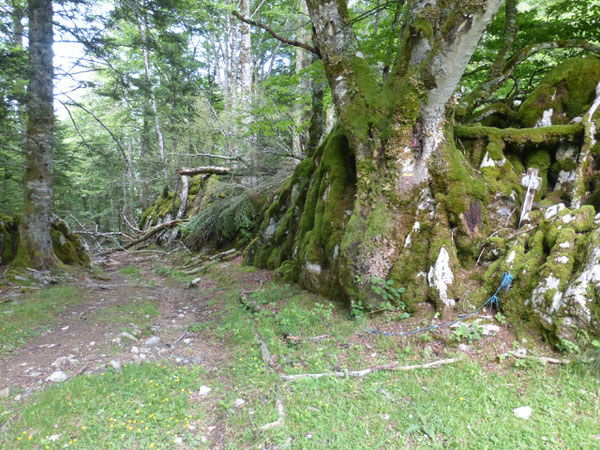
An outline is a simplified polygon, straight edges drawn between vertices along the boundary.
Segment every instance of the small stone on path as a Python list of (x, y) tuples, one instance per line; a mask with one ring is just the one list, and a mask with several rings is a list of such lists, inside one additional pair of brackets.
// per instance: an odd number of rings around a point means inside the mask
[(212, 388), (211, 388), (207, 386), (202, 385), (199, 390), (199, 395), (201, 396), (205, 396), (212, 391)]
[(109, 364), (112, 368), (118, 372), (120, 372), (122, 369), (121, 363), (119, 361), (115, 360), (111, 360), (109, 363)]
[(143, 346), (150, 349), (153, 348), (160, 346), (161, 342), (161, 340), (160, 338), (156, 336), (152, 336), (144, 342)]
[(132, 353), (137, 354), (139, 353), (139, 348), (136, 346), (132, 346), (131, 351)]
[(68, 375), (62, 371), (58, 370), (53, 373), (48, 377), (47, 378), (48, 381), (55, 382), (63, 382), (67, 380), (68, 379)]
[(10, 394), (10, 388), (8, 387), (4, 387), (6, 388), (0, 389), (0, 398), (8, 398)]

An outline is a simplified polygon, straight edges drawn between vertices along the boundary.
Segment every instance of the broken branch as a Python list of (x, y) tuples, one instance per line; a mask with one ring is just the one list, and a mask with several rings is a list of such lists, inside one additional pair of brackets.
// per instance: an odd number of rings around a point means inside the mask
[(306, 374), (284, 375), (281, 377), (287, 381), (295, 381), (300, 379), (311, 378), (317, 379), (323, 377), (336, 377), (340, 378), (349, 377), (363, 377), (371, 373), (379, 371), (406, 371), (431, 368), (454, 363), (460, 360), (460, 358), (450, 358), (436, 361), (424, 364), (407, 366), (400, 366), (398, 361), (389, 364), (379, 365), (374, 367), (361, 370), (351, 371), (341, 371), (324, 373)]
[(243, 17), (239, 12), (233, 10), (232, 14), (241, 21), (262, 29), (267, 32), (276, 39), (288, 45), (299, 47), (304, 49), (320, 57), (321, 55), (317, 49), (307, 44), (298, 41), (292, 40), (285, 38), (277, 33), (269, 27), (259, 22), (254, 21), (248, 18)]
[(232, 169), (228, 167), (220, 166), (201, 166), (194, 168), (188, 168), (184, 167), (177, 170), (177, 173), (182, 176), (192, 176), (202, 174), (209, 174), (226, 175), (232, 173)]

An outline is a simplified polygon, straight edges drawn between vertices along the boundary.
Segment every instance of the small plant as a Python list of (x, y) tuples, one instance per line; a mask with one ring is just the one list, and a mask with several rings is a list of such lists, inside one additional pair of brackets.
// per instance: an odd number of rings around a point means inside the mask
[(557, 344), (557, 348), (562, 352), (569, 354), (573, 354), (580, 355), (581, 353), (580, 347), (575, 343), (567, 339), (561, 339), (559, 343)]
[(363, 317), (365, 312), (365, 307), (361, 300), (359, 300), (351, 299), (350, 304), (350, 316), (355, 319), (358, 318)]
[(456, 341), (466, 340), (470, 344), (475, 341), (481, 339), (483, 335), (483, 328), (477, 324), (473, 324), (471, 328), (467, 327), (464, 323), (459, 328), (453, 331), (453, 335)]
[(498, 312), (494, 316), (498, 323), (503, 326), (507, 324), (507, 320), (505, 316), (502, 313)]
[(401, 300), (401, 295), (404, 291), (404, 288), (395, 288), (393, 284), (393, 280), (385, 280), (372, 275), (371, 282), (371, 287), (374, 292), (380, 296), (386, 301), (393, 302), (402, 309), (405, 309), (405, 305)]
[(587, 352), (589, 356), (590, 360), (590, 365), (591, 369), (595, 372), (600, 373), (600, 340), (591, 340), (590, 347)]
[(423, 342), (430, 342), (433, 340), (433, 336), (429, 333), (427, 332), (428, 333), (421, 334), (420, 339)]

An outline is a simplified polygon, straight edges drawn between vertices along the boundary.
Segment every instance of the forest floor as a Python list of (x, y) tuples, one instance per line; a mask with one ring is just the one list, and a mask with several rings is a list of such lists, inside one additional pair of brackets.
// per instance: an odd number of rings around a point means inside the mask
[[(358, 312), (353, 319), (345, 307), (292, 286), (273, 282), (271, 273), (243, 265), (240, 260), (213, 263), (202, 272), (197, 287), (187, 288), (192, 277), (175, 267), (182, 260), (162, 253), (114, 253), (94, 276), (84, 275), (78, 279), (48, 287), (0, 285), (0, 448), (457, 448), (600, 448), (600, 379), (577, 364), (555, 366), (500, 355), (525, 346), (530, 354), (550, 352), (533, 343), (517, 341), (508, 323), (485, 313), (469, 319), (469, 327), (443, 328), (406, 337), (383, 336), (365, 332), (365, 326), (386, 331), (404, 331), (449, 320), (426, 308), (403, 320), (400, 312), (374, 316)], [(330, 373), (320, 378), (284, 379), (282, 375)], [(442, 360), (449, 364), (423, 369), (398, 369)], [(531, 407), (531, 418), (517, 418), (514, 408)], [(351, 371), (375, 367), (381, 369), (353, 378)]]

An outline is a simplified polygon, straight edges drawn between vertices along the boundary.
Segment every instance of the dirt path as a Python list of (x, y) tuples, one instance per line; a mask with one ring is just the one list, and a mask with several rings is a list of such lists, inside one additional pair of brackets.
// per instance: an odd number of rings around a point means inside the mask
[(145, 360), (170, 359), (179, 364), (202, 364), (207, 368), (216, 367), (227, 358), (227, 352), (221, 343), (204, 339), (197, 333), (187, 333), (188, 327), (200, 321), (208, 320), (219, 311), (214, 298), (216, 284), (208, 279), (194, 289), (187, 289), (183, 283), (168, 283), (153, 271), (158, 266), (164, 267), (170, 264), (162, 255), (141, 256), (131, 253), (122, 253), (113, 255), (105, 264), (105, 280), (88, 280), (76, 285), (82, 300), (75, 306), (60, 312), (48, 331), (28, 342), (13, 354), (0, 360), (0, 387), (18, 388), (25, 390), (25, 395), (35, 389), (51, 383), (47, 378), (60, 370), (70, 377), (85, 373), (103, 372), (109, 366)]

